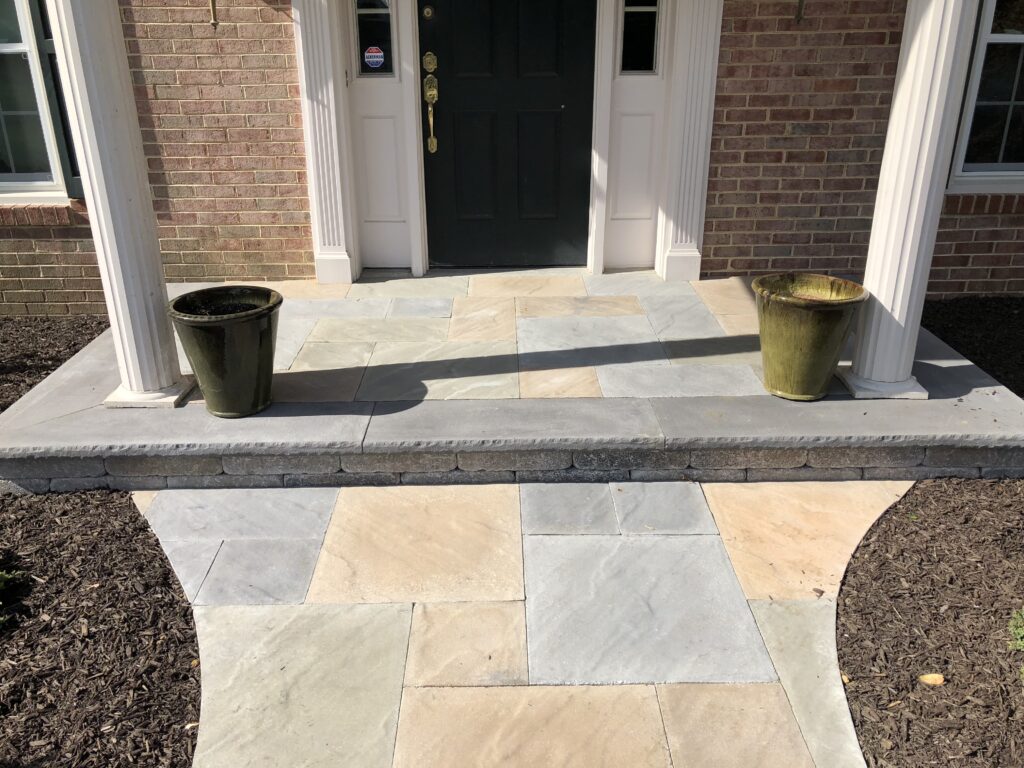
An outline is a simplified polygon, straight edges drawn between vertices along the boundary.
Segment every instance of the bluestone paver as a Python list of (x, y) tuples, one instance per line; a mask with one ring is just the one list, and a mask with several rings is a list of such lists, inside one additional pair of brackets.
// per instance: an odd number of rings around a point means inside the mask
[(606, 295), (627, 295), (646, 296), (650, 295), (691, 296), (695, 293), (690, 283), (685, 281), (665, 281), (652, 270), (639, 270), (607, 273), (599, 275), (586, 274), (583, 278), (589, 295), (593, 296)]
[(765, 682), (775, 680), (775, 673), (719, 537), (710, 536), (527, 536), (524, 540), (530, 674), (532, 684), (588, 684), (676, 682)]
[(614, 503), (620, 531), (624, 534), (714, 534), (718, 532), (700, 485), (692, 482), (658, 482), (636, 483), (614, 483), (611, 488), (611, 495)]
[(663, 349), (647, 318), (643, 316), (605, 317), (568, 316), (549, 318), (517, 318), (520, 362), (523, 370), (537, 370), (630, 363), (668, 364)]
[(452, 298), (429, 298), (399, 297), (392, 300), (389, 317), (423, 317), (446, 318), (451, 317), (453, 302)]
[(390, 768), (402, 690), (402, 681), (412, 607), (405, 605), (303, 606), (197, 607), (195, 611), (203, 674), (200, 726), (194, 768), (277, 768), (296, 765), (305, 768)]
[(194, 601), (222, 544), (221, 540), (211, 539), (200, 541), (162, 541), (161, 545), (181, 585), (186, 597), (190, 602)]
[(523, 532), (527, 534), (615, 534), (619, 531), (608, 483), (525, 483), (520, 486)]
[(713, 315), (695, 294), (694, 296), (643, 296), (640, 300), (652, 328), (660, 339), (707, 339), (726, 335), (724, 330)]
[(864, 768), (865, 764), (851, 718), (838, 666), (835, 635), (835, 601), (828, 599), (817, 600), (769, 601), (751, 601), (750, 605), (781, 681), (787, 693), (796, 719), (816, 765), (832, 768)]
[(147, 517), (153, 530), (161, 540), (246, 539), (262, 538), (281, 539), (322, 538), (339, 492), (328, 488), (296, 488), (292, 489), (185, 489), (164, 491), (158, 494), (148, 509)]
[(223, 542), (195, 599), (198, 605), (242, 605), (299, 604), (305, 597), (321, 545), (319, 539), (228, 539)]
[(761, 381), (748, 365), (660, 365), (636, 364), (632, 365), (611, 365), (598, 368), (597, 374), (604, 397), (645, 397), (649, 398), (727, 396), (735, 397), (761, 395), (765, 391)]

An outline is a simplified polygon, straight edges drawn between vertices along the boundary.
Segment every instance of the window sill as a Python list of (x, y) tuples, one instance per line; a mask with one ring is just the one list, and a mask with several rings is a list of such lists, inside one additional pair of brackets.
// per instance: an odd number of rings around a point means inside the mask
[(0, 206), (27, 205), (69, 206), (72, 200), (64, 192), (13, 192), (7, 193), (0, 191)]
[(975, 195), (984, 194), (1024, 194), (1024, 173), (1013, 173), (985, 174), (979, 173), (975, 174), (954, 176), (950, 178), (946, 191), (947, 194)]

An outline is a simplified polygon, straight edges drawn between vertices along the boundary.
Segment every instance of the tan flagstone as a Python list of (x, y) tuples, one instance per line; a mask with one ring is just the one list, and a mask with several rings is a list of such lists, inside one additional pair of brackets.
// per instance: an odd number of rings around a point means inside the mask
[(519, 374), (519, 389), (521, 398), (598, 398), (603, 396), (595, 367), (580, 367), (574, 368), (539, 370), (533, 371), (521, 370)]
[(704, 766), (722, 768), (815, 768), (782, 686), (777, 684), (672, 684), (657, 686), (662, 713), (674, 764), (678, 766)]
[(316, 603), (507, 601), (524, 600), (521, 535), (518, 487), (512, 485), (464, 486), (415, 486), (346, 488), (341, 491), (308, 592), (307, 602)]
[(416, 298), (447, 298), (466, 295), (469, 277), (462, 275), (438, 275), (430, 274), (420, 277), (413, 277), (407, 272), (388, 272), (382, 275), (376, 274), (372, 271), (365, 271), (361, 280), (352, 285), (348, 293), (348, 298), (389, 297)]
[(716, 314), (715, 317), (728, 335), (744, 335), (753, 334), (755, 335), (759, 333), (759, 322), (756, 314), (737, 315), (722, 315)]
[(356, 397), (360, 401), (383, 401), (435, 399), (514, 399), (519, 396), (517, 346), (515, 341), (432, 341), (428, 342), (381, 342), (376, 345)]
[(521, 317), (554, 317), (574, 315), (579, 316), (620, 316), (645, 314), (636, 296), (528, 297), (516, 299), (517, 315)]
[(259, 283), (243, 283), (249, 285), (261, 285), (277, 291), (286, 299), (342, 299), (347, 297), (351, 288), (351, 284), (336, 284), (321, 283), (315, 280), (285, 280), (283, 281), (271, 281)]
[(513, 299), (469, 296), (471, 297), (458, 297), (454, 299), (448, 339), (452, 341), (516, 341), (515, 303)]
[(467, 602), (463, 603), (420, 603), (415, 606), (405, 680), (406, 686), (470, 686), (525, 685), (528, 680), (525, 615), (525, 604), (521, 602)]
[(749, 285), (751, 278), (741, 277), (730, 277), (732, 278), (694, 281), (692, 283), (694, 289), (711, 312), (717, 315), (756, 315), (756, 302), (754, 294)]
[(390, 318), (386, 319), (366, 318), (322, 318), (317, 321), (306, 342), (361, 342), (412, 341), (442, 341), (447, 338), (449, 322), (448, 318)]
[(549, 277), (543, 276), (507, 274), (509, 275), (479, 275), (471, 277), (469, 283), (469, 296), (513, 297), (533, 296), (587, 296), (586, 289), (582, 277), (563, 275)]
[(149, 508), (156, 496), (157, 491), (136, 491), (131, 494), (131, 499), (141, 514), (145, 516)]
[(816, 482), (704, 484), (704, 491), (747, 599), (815, 599), (823, 595), (836, 596), (848, 559), (877, 517), (909, 490), (913, 483), (901, 481), (850, 481), (846, 482)]
[(655, 691), (652, 686), (526, 686), (478, 688), (405, 688), (395, 753), (394, 768), (451, 768), (455, 766), (485, 768), (668, 768), (670, 763)]

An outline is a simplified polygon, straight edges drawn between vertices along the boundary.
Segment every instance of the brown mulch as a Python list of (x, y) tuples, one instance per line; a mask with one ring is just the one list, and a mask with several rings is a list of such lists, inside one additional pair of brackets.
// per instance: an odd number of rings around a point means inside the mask
[[(921, 482), (879, 519), (859, 546), (848, 567), (839, 598), (837, 633), (840, 668), (849, 679), (847, 694), (860, 742), (869, 766), (911, 768), (930, 766), (1024, 766), (1024, 652), (1010, 650), (1008, 624), (1014, 611), (1024, 608), (1024, 480), (991, 481), (946, 479)], [(930, 687), (918, 682), (919, 674), (944, 674), (945, 685)]]
[(0, 318), (0, 412), (2, 412), (105, 329), (109, 325), (105, 317), (82, 315), (68, 316), (53, 316)]
[(945, 300), (925, 302), (922, 325), (1020, 396), (1024, 396), (1024, 296), (994, 296), (984, 297), (973, 296)]
[(0, 629), (0, 768), (190, 766), (199, 712), (200, 677), (197, 645), (191, 610), (154, 535), (126, 493), (96, 492), (0, 497), (0, 560), (23, 573), (12, 606), (6, 596), (3, 602), (10, 619)]

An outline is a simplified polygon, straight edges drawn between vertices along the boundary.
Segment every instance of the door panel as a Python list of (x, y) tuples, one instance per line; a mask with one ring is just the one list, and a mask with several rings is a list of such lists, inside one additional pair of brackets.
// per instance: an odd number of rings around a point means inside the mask
[[(419, 0), (421, 53), (432, 52), (437, 58), (438, 100), (433, 109), (437, 152), (424, 151), (428, 242), (431, 264), (464, 267), (571, 265), (585, 265), (589, 219), (596, 0)], [(422, 108), (424, 139), (429, 135), (426, 103)]]

